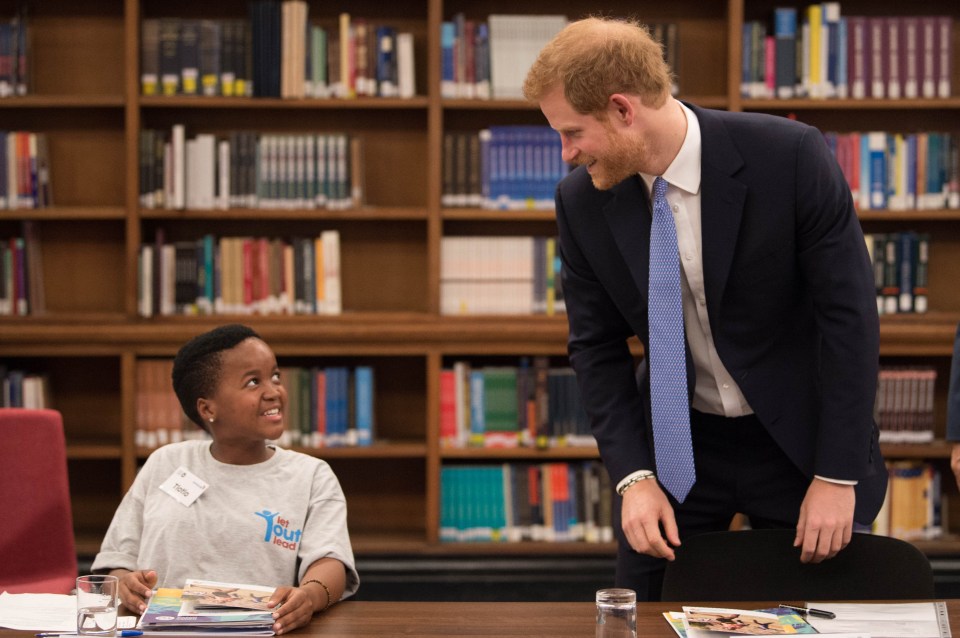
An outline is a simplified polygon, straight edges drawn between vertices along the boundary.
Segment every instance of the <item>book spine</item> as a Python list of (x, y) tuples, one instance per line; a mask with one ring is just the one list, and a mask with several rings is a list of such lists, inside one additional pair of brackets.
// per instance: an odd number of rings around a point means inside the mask
[(775, 64), (776, 97), (782, 99), (789, 99), (795, 97), (795, 87), (797, 82), (796, 67), (797, 10), (793, 7), (777, 7), (774, 11)]

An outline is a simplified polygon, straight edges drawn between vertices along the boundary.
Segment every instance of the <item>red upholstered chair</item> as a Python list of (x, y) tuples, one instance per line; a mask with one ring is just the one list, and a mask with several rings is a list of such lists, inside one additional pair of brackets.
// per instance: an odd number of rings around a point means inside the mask
[(65, 438), (61, 414), (54, 410), (0, 408), (0, 511), (2, 518), (0, 525), (0, 592), (21, 593), (47, 593), (68, 594), (75, 586), (77, 563), (67, 469)]

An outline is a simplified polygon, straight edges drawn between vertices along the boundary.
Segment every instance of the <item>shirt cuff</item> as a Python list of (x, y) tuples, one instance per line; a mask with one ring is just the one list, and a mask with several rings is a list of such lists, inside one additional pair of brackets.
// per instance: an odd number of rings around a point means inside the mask
[(856, 480), (852, 480), (836, 479), (824, 477), (819, 475), (815, 475), (815, 478), (831, 483), (842, 485), (856, 486), (859, 482)]

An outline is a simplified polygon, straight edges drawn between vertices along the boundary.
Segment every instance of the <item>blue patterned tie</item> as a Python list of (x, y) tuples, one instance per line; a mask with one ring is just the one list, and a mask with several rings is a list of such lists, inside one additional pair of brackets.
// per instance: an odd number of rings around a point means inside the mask
[(654, 209), (650, 240), (648, 313), (649, 333), (649, 364), (653, 428), (658, 480), (679, 502), (683, 502), (696, 479), (691, 441), (678, 249), (675, 225), (666, 197), (667, 183), (662, 177), (657, 177), (653, 183)]

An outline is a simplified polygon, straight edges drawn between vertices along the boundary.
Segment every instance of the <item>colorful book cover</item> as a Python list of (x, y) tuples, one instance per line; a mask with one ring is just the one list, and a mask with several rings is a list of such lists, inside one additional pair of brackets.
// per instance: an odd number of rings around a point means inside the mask
[(270, 611), (248, 612), (239, 616), (236, 612), (224, 614), (218, 613), (190, 616), (180, 616), (183, 589), (159, 588), (153, 596), (138, 625), (145, 635), (154, 634), (201, 635), (220, 633), (251, 635), (273, 635), (272, 627), (274, 620)]

